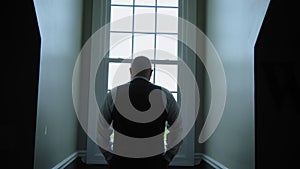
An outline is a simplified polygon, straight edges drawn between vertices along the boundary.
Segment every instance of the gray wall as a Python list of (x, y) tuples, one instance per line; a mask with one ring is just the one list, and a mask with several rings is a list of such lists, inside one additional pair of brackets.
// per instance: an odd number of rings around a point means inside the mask
[[(216, 48), (223, 63), (227, 80), (227, 99), (224, 112), (223, 117), (218, 127), (215, 132), (208, 141), (203, 144), (197, 144), (196, 149), (198, 153), (202, 153), (221, 163), (231, 169), (253, 169), (255, 164), (254, 157), (255, 153), (254, 150), (255, 146), (254, 137), (254, 46), (269, 0), (225, 0), (221, 1), (215, 0), (206, 0), (205, 32)], [(206, 113), (209, 106), (209, 91), (210, 85), (206, 77), (206, 98), (204, 110)], [(197, 124), (196, 135), (196, 140), (199, 135), (201, 125)], [(200, 119), (198, 123), (203, 123)]]
[(38, 99), (38, 105), (36, 133), (35, 156), (35, 169), (45, 169), (53, 167), (77, 150), (77, 128), (78, 122), (74, 111), (72, 99), (72, 75), (75, 62), (81, 47), (82, 13), (82, 0), (53, 0), (49, 1), (39, 0), (34, 0), (42, 39), (39, 88)]

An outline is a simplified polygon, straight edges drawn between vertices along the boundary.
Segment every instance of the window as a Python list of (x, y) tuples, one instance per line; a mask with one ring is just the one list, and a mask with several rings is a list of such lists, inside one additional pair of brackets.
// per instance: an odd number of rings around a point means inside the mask
[[(121, 84), (128, 82), (130, 79), (129, 69), (132, 59), (139, 55), (143, 55), (149, 58), (153, 64), (153, 73), (151, 82), (155, 84), (160, 85), (168, 89), (177, 100), (178, 59), (177, 61), (178, 45), (177, 39), (178, 33), (178, 23), (174, 22), (166, 23), (161, 19), (160, 15), (163, 14), (171, 15), (178, 18), (178, 0), (111, 0), (111, 7), (110, 48), (108, 62), (108, 91)], [(126, 18), (126, 23), (119, 20), (123, 18)]]
[[(186, 79), (182, 72), (184, 66), (182, 60), (187, 62), (194, 73), (196, 62), (193, 55), (185, 49), (183, 44), (177, 42), (177, 38), (182, 39), (191, 37), (190, 32), (185, 31), (185, 25), (181, 23), (176, 19), (166, 22), (160, 17), (164, 14), (172, 15), (175, 17), (179, 16), (193, 23), (196, 23), (196, 0), (100, 0), (93, 0), (91, 5), (92, 9), (92, 19), (91, 32), (96, 32), (101, 28), (107, 25), (107, 23), (117, 23), (125, 17), (127, 18), (126, 22), (111, 25), (109, 29), (105, 29), (105, 38), (95, 39), (95, 43), (91, 42), (91, 56), (86, 58), (88, 63), (92, 65), (88, 76), (92, 75), (92, 77), (96, 76), (96, 78), (89, 78), (90, 86), (98, 86), (94, 91), (92, 87), (89, 88), (89, 100), (94, 102), (95, 96), (98, 103), (101, 103), (107, 91), (120, 84), (127, 83), (130, 79), (129, 69), (132, 59), (138, 55), (144, 55), (149, 57), (152, 61), (154, 70), (151, 82), (162, 86), (170, 90), (176, 98), (180, 98), (178, 93), (177, 84), (186, 84), (181, 88), (180, 95), (189, 94), (193, 97), (195, 86), (184, 83)], [(186, 137), (179, 152), (170, 165), (185, 166), (194, 166), (194, 128), (192, 128)], [(93, 140), (93, 137), (87, 137), (87, 157), (86, 159), (88, 164), (102, 164), (106, 163), (104, 158), (98, 147)], [(96, 130), (94, 127), (97, 122), (98, 113), (96, 110), (100, 107), (96, 104), (87, 104), (88, 112), (88, 132), (94, 136)], [(194, 106), (195, 102), (188, 102), (184, 108), (183, 112), (192, 112), (195, 110)], [(108, 50), (109, 51), (98, 68), (97, 56), (101, 55)], [(97, 66), (97, 73), (94, 73)], [(180, 104), (182, 100), (178, 99)], [(181, 56), (179, 60), (177, 56)], [(90, 1), (85, 2), (90, 3)]]
[[(133, 58), (139, 55), (143, 55), (152, 60), (153, 75), (150, 81), (155, 84), (159, 85), (168, 89), (173, 95), (176, 100), (178, 95), (177, 85), (178, 69), (177, 57), (178, 49), (177, 37), (178, 35), (178, 23), (171, 22), (166, 25), (165, 22), (161, 19), (160, 14), (171, 15), (178, 18), (178, 0), (115, 0), (111, 0), (111, 6), (110, 49), (108, 63), (108, 91), (117, 86), (125, 83), (130, 80), (130, 76), (129, 72), (130, 64)], [(125, 22), (119, 20), (126, 17)], [(168, 132), (166, 128), (165, 137)], [(114, 79), (115, 76), (118, 79)]]

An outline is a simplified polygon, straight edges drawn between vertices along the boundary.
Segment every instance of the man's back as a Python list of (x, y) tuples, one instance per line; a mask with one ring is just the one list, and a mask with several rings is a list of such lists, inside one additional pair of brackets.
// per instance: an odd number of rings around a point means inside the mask
[[(115, 105), (112, 113), (114, 121), (113, 128), (119, 132), (127, 136), (137, 138), (146, 138), (154, 136), (162, 133), (165, 129), (165, 124), (167, 120), (167, 116), (166, 111), (160, 112), (160, 116), (153, 121), (147, 123), (141, 122), (136, 122), (132, 121), (119, 112)], [(116, 88), (116, 95), (115, 102), (118, 102), (118, 98), (122, 99), (124, 95), (129, 95), (130, 102), (135, 109), (140, 112), (127, 112), (125, 113), (142, 113), (150, 109), (151, 106), (149, 100), (149, 94), (155, 89), (161, 90), (161, 88), (141, 78), (136, 78), (129, 83), (120, 86)], [(127, 89), (129, 86), (129, 92)], [(129, 109), (124, 111), (130, 111)], [(131, 115), (135, 116), (134, 114)], [(120, 100), (122, 102), (124, 101)]]
[[(111, 169), (130, 168), (146, 168), (165, 169), (178, 151), (180, 144), (175, 145), (169, 144), (165, 145), (164, 135), (166, 127), (170, 127), (177, 120), (179, 113), (179, 108), (177, 103), (172, 95), (168, 90), (149, 82), (152, 72), (150, 60), (145, 57), (136, 57), (133, 62), (130, 71), (132, 78), (130, 82), (112, 89), (107, 95), (105, 100), (101, 107), (101, 113), (105, 120), (99, 118), (98, 141), (102, 143), (100, 149), (104, 155)], [(181, 132), (181, 125), (176, 125), (169, 133), (171, 139), (167, 139), (167, 142), (174, 140), (175, 141), (177, 137)], [(110, 134), (110, 127), (107, 125), (112, 126), (113, 132), (113, 146), (109, 146)], [(109, 123), (106, 125), (103, 123)]]
[[(139, 151), (133, 145), (131, 146), (124, 143), (120, 134), (130, 137), (137, 138), (146, 138), (153, 137), (160, 134), (164, 133), (167, 119), (167, 114), (166, 110), (160, 112), (160, 116), (153, 121), (145, 123), (132, 121), (119, 112), (115, 105), (112, 112), (113, 125), (113, 129), (117, 131), (114, 135), (113, 147), (113, 151), (119, 152), (134, 151)], [(119, 101), (123, 102), (124, 95), (129, 95), (130, 102), (135, 109), (140, 112), (125, 112), (129, 114), (136, 113), (143, 113), (151, 108), (151, 105), (149, 101), (149, 96), (152, 91), (156, 89), (161, 90), (161, 87), (157, 86), (142, 78), (138, 77), (128, 83), (115, 88), (116, 92), (115, 99), (115, 104)], [(155, 156), (144, 158), (132, 158), (117, 156), (116, 157), (118, 165), (131, 167), (135, 166), (139, 166), (140, 168), (151, 167), (156, 167), (162, 166), (161, 168), (166, 166), (166, 162), (163, 157), (164, 147), (164, 138), (162, 134), (160, 139), (156, 139), (154, 144), (148, 145), (150, 144), (145, 143), (145, 149), (149, 148), (148, 152), (155, 150), (162, 153)]]

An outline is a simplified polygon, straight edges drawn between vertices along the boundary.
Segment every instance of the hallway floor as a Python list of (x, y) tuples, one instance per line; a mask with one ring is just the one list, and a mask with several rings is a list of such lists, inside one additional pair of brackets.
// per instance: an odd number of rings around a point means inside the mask
[[(105, 165), (90, 165), (83, 163), (81, 159), (79, 158), (78, 158), (68, 166), (64, 169), (107, 169), (109, 168)], [(169, 167), (169, 169), (215, 169), (211, 167), (205, 162), (203, 160), (199, 165), (192, 167)]]

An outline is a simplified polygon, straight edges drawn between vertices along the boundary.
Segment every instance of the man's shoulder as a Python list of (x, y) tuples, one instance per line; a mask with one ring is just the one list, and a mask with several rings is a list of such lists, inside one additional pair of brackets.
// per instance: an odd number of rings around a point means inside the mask
[(111, 91), (116, 90), (121, 88), (128, 87), (130, 84), (130, 82), (126, 82), (128, 83), (124, 83), (117, 86), (111, 89)]
[(160, 89), (161, 90), (165, 93), (167, 94), (171, 94), (171, 93), (168, 89), (161, 86), (160, 85), (152, 84), (153, 85), (154, 85), (156, 89)]
[(156, 87), (167, 93), (171, 93), (170, 92), (167, 88), (157, 85), (153, 84), (156, 86), (158, 86)]
[[(171, 92), (166, 88), (156, 84), (150, 82), (150, 83), (147, 84), (151, 86), (150, 88), (155, 89), (159, 89), (161, 90), (168, 95), (170, 94), (171, 96)], [(118, 90), (126, 89), (130, 86), (131, 82), (126, 82), (128, 83), (124, 83), (115, 87), (111, 89), (111, 92), (116, 92)]]

